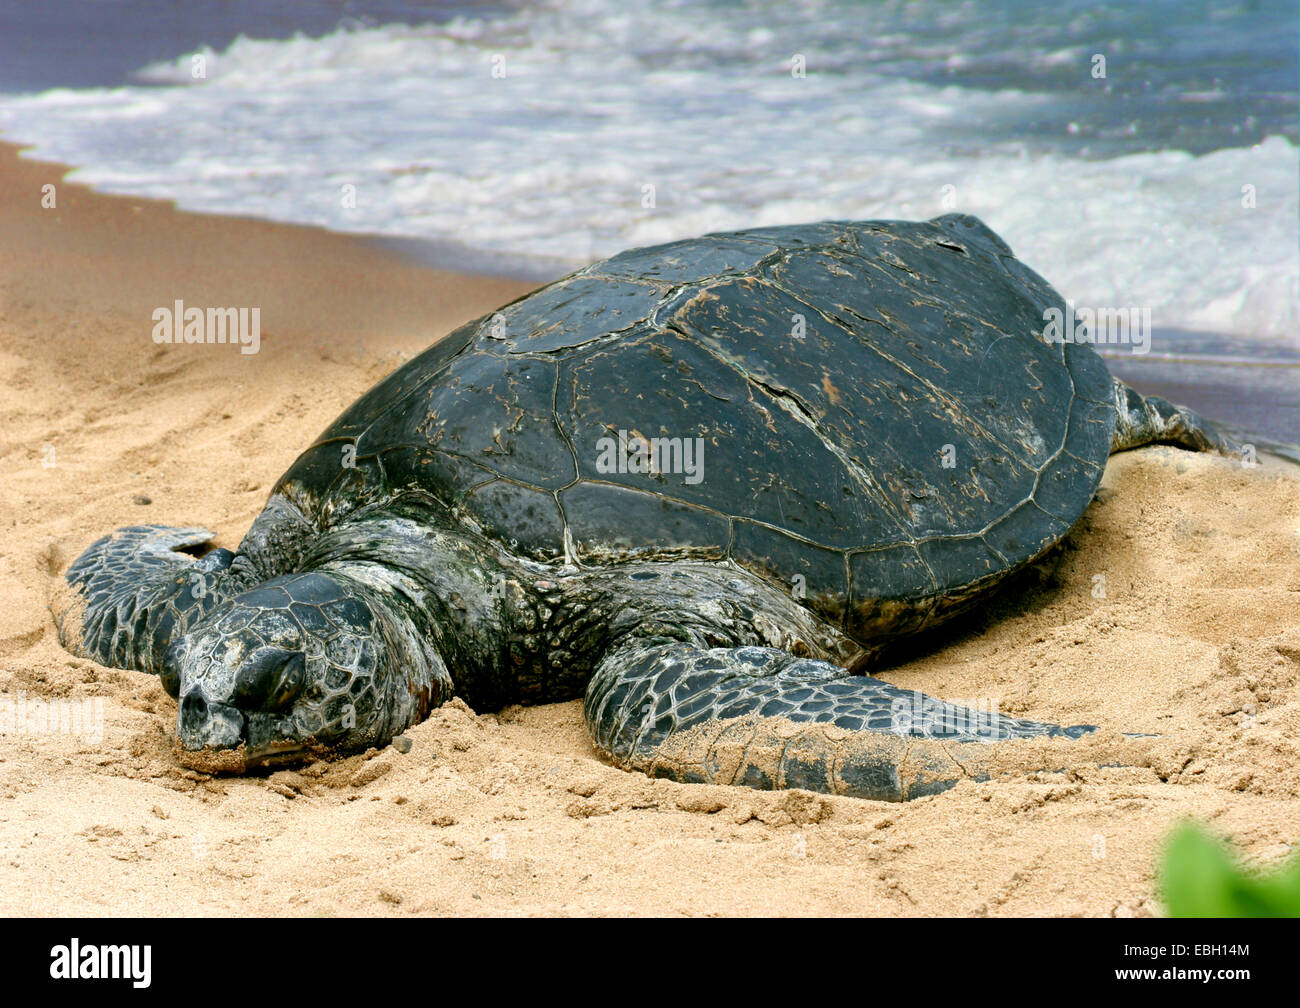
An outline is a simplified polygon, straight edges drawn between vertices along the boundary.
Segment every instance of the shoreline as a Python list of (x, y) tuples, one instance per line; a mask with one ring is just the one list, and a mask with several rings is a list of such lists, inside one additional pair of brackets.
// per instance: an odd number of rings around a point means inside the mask
[[(1145, 394), (1155, 394), (1188, 407), (1239, 435), (1290, 447), (1300, 444), (1300, 342), (1293, 345), (1272, 338), (1251, 342), (1239, 335), (1177, 329), (1156, 330), (1153, 334), (1167, 350), (1151, 355), (1102, 354), (1112, 372)], [(517, 254), (501, 255), (448, 242), (371, 233), (334, 231), (312, 225), (287, 224), (262, 218), (177, 210), (172, 202), (106, 194), (77, 183), (64, 183), (101, 199), (123, 200), (133, 204), (171, 208), (172, 212), (210, 221), (242, 221), (261, 226), (265, 235), (274, 234), (277, 227), (330, 239), (332, 249), (341, 250), (352, 242), (352, 255), (365, 248), (405, 272), (428, 269), (441, 274), (475, 278), (477, 282), (504, 281), (519, 293), (569, 273), (575, 264)], [(52, 162), (30, 160), (22, 155), (31, 148), (0, 140), (0, 157), (20, 165), (43, 166), (26, 173), (61, 177), (74, 168)], [(361, 325), (354, 315), (352, 325)]]
[[(604, 765), (587, 740), (579, 702), (475, 713), (455, 700), (406, 733), (413, 745), (252, 777), (217, 777), (180, 767), (171, 749), (176, 707), (154, 678), (72, 657), (59, 646), (47, 605), (70, 561), (94, 539), (130, 523), (205, 524), (227, 548), (237, 545), (277, 478), (318, 432), (375, 381), (454, 327), (528, 290), (532, 285), (429, 269), (362, 240), (313, 228), (181, 212), (162, 202), (104, 195), (63, 181), (62, 167), (24, 159), (0, 144), (0, 463), (0, 514), (6, 518), (0, 569), (0, 704), (79, 704), (95, 722), (80, 734), (0, 727), (0, 912), (9, 915), (616, 915), (1145, 916), (1158, 914), (1153, 865), (1173, 823), (1189, 815), (1232, 837), (1254, 863), (1276, 864), (1293, 849), (1300, 811), (1300, 480), (1278, 465), (1249, 470), (1225, 460), (1157, 447), (1112, 458), (1098, 496), (1034, 591), (998, 596), (934, 649), (879, 674), (902, 687), (968, 703), (982, 698), (1007, 715), (1157, 734), (1115, 767), (1062, 748), (1062, 771), (975, 782), (903, 805), (651, 779)], [(260, 348), (154, 344), (151, 311), (175, 303), (260, 307)], [(39, 207), (43, 184), (56, 185), (57, 207)]]
[[(459, 323), (498, 306), (500, 297), (513, 298), (537, 286), (534, 282), (431, 267), (382, 244), (382, 237), (350, 235), (312, 226), (273, 222), (258, 218), (179, 211), (171, 201), (105, 194), (64, 178), (72, 167), (19, 156), (24, 147), (0, 140), (0, 206), (8, 219), (6, 252), (17, 284), (39, 287), (37, 271), (22, 260), (24, 252), (39, 260), (50, 249), (57, 253), (89, 256), (104, 272), (130, 267), (135, 279), (159, 292), (153, 304), (168, 305), (179, 296), (165, 297), (170, 290), (223, 288), (224, 298), (184, 297), (193, 304), (243, 299), (262, 305), (264, 325), (272, 330), (278, 309), (295, 337), (318, 325), (320, 334), (388, 335), (417, 323), (422, 332), (451, 320)], [(86, 293), (109, 294), (109, 310), (141, 304), (140, 299), (114, 296), (112, 283), (86, 284)], [(265, 268), (286, 268), (285, 257), (292, 253), (300, 258), (286, 274), (264, 279), (248, 260), (259, 260)], [(295, 297), (307, 294), (313, 311), (307, 318), (286, 310)], [(56, 185), (56, 207), (41, 209), (42, 185)], [(40, 244), (57, 236), (76, 244), (70, 249)], [(435, 338), (431, 334), (426, 343), (409, 348), (415, 354)], [(74, 215), (79, 219), (77, 228), (64, 227)], [(347, 282), (360, 279), (365, 286), (348, 288)]]

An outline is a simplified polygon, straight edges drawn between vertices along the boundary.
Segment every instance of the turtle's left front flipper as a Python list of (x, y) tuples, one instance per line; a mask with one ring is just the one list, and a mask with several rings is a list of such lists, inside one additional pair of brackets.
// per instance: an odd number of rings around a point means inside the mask
[(61, 643), (66, 649), (109, 666), (162, 674), (168, 644), (222, 599), (238, 590), (242, 573), (232, 568), (234, 553), (216, 548), (197, 560), (181, 551), (209, 544), (214, 533), (198, 527), (180, 528), (154, 525), (123, 528), (95, 542), (72, 564), (66, 574), (68, 589), (51, 603)]
[(1113, 391), (1116, 408), (1116, 424), (1111, 449), (1112, 453), (1146, 445), (1160, 443), (1176, 445), (1190, 450), (1214, 452), (1231, 457), (1242, 458), (1242, 448), (1193, 411), (1157, 396), (1143, 396), (1118, 379), (1113, 379)]
[(1094, 730), (1092, 726), (1061, 727), (960, 707), (825, 663), (766, 647), (700, 648), (682, 643), (643, 640), (626, 643), (603, 658), (588, 686), (583, 708), (595, 745), (617, 765), (684, 782), (733, 784), (762, 789), (796, 788), (895, 802), (947, 790), (963, 778), (986, 778), (983, 758), (990, 742), (1049, 737), (1076, 738)]

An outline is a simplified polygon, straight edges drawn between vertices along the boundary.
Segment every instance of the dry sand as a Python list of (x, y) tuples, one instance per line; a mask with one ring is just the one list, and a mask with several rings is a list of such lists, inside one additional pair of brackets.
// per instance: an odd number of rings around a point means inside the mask
[[(955, 700), (992, 699), (1011, 714), (1160, 734), (1130, 767), (1070, 766), (1068, 770), (972, 784), (904, 805), (656, 781), (605, 766), (587, 743), (577, 702), (477, 716), (456, 701), (408, 733), (414, 745), (266, 778), (213, 778), (179, 768), (168, 745), (176, 710), (154, 679), (71, 657), (59, 647), (45, 606), (64, 567), (96, 536), (130, 522), (204, 523), (234, 547), (274, 481), (311, 437), (377, 379), (458, 323), (522, 292), (520, 284), (428, 271), (345, 236), (257, 222), (178, 213), (163, 203), (98, 196), (61, 181), (62, 168), (25, 161), (0, 148), (0, 371), (3, 375), (0, 505), (0, 701), (100, 700), (103, 738), (13, 730), (0, 738), (0, 912), (8, 914), (631, 914), (1126, 915), (1158, 913), (1152, 870), (1162, 840), (1178, 817), (1197, 815), (1266, 864), (1285, 857), (1300, 830), (1300, 481), (1280, 464), (1254, 469), (1161, 447), (1119, 455), (1055, 569), (941, 640), (948, 645), (886, 673), (895, 682)], [(261, 305), (262, 352), (242, 357), (234, 347), (153, 345), (150, 312), (179, 297), (194, 305)], [(41, 185), (57, 184), (57, 209), (40, 208)]]

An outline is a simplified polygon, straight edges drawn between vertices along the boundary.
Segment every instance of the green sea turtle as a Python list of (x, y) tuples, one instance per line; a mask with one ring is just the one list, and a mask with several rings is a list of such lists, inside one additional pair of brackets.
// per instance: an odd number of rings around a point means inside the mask
[(1219, 435), (1188, 410), (1139, 395), (1112, 378), (1090, 345), (1044, 338), (1045, 320), (1063, 299), (975, 217), (949, 214), (929, 222), (832, 222), (741, 231), (624, 252), (566, 277), (455, 331), (382, 381), (340, 416), (281, 477), (238, 550), (209, 549), (206, 529), (132, 526), (96, 542), (67, 571), (71, 602), (55, 607), (64, 646), (107, 665), (155, 673), (177, 701), (180, 747), (237, 769), (383, 745), (457, 693), (478, 710), (585, 697), (584, 714), (597, 748), (617, 765), (659, 776), (898, 799), (942, 790), (967, 773), (962, 746), (1090, 732), (963, 709), (861, 674), (884, 644), (931, 628), (966, 608), (1063, 538), (1091, 502), (1109, 452), (1155, 441), (1227, 451)]

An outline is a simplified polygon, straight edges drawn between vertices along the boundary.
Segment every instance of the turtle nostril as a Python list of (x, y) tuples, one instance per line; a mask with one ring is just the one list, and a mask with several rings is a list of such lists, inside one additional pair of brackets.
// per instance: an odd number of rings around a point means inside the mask
[(200, 692), (190, 692), (181, 701), (181, 723), (182, 731), (188, 735), (198, 732), (206, 722), (208, 718), (208, 707), (206, 699)]
[(285, 711), (301, 693), (305, 679), (305, 655), (301, 652), (265, 646), (257, 650), (242, 664), (236, 674), (232, 702), (241, 709), (277, 713)]

